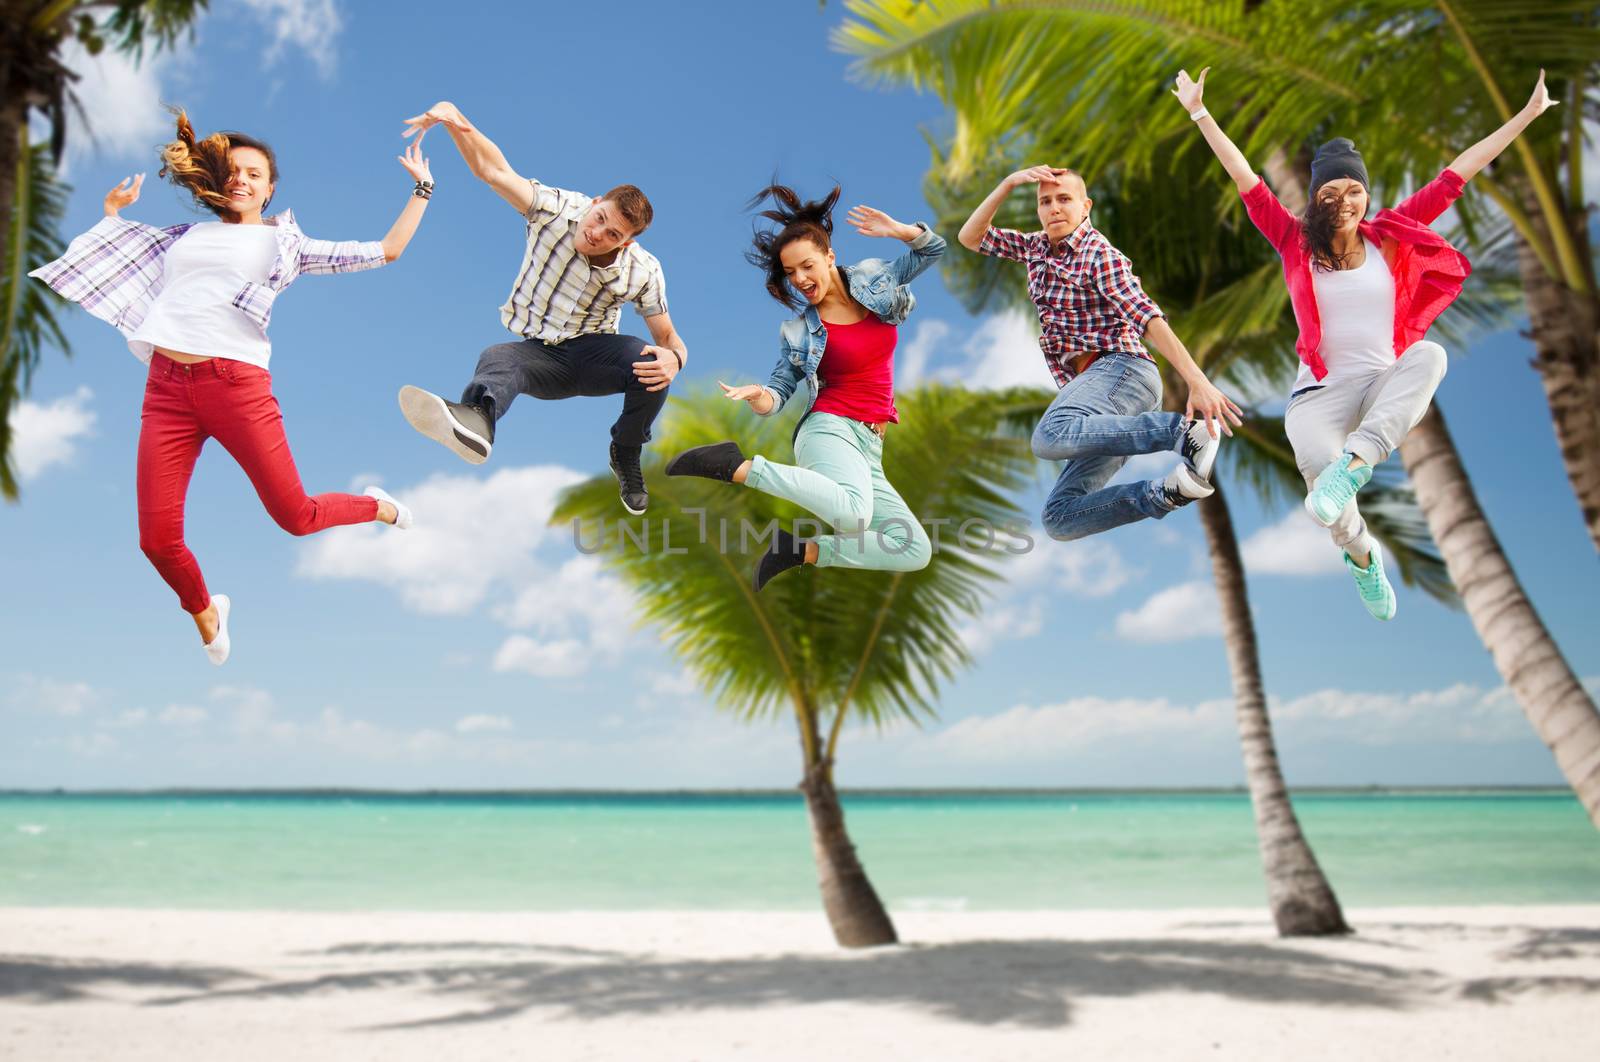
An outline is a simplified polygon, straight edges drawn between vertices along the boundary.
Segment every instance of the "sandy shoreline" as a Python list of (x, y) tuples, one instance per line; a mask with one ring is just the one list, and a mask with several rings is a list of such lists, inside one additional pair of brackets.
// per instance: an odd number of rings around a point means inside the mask
[(1358, 935), (1340, 940), (1278, 940), (1260, 910), (898, 914), (904, 946), (850, 954), (834, 947), (820, 915), (808, 913), (312, 913), (0, 908), (0, 1059), (417, 1059), (514, 1057), (557, 1059), (897, 1059), (1224, 1058), (1593, 1059), (1600, 1022), (1600, 906), (1364, 909), (1348, 912)]

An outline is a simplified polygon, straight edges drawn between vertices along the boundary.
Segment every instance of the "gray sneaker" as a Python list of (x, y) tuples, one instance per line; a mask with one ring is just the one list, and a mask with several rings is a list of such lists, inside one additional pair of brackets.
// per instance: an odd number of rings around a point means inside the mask
[(494, 425), (482, 408), (447, 401), (437, 395), (407, 384), (399, 392), (400, 407), (407, 420), (419, 433), (442, 444), (471, 464), (482, 464), (491, 453)]
[(1179, 464), (1164, 480), (1162, 486), (1167, 501), (1174, 509), (1187, 505), (1195, 500), (1208, 497), (1216, 490), (1212, 485), (1199, 479), (1190, 469), (1187, 464)]

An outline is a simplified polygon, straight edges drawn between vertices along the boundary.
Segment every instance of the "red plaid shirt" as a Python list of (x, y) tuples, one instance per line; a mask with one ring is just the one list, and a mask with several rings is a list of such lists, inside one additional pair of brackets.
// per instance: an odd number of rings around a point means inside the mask
[(1074, 361), (1083, 355), (1111, 351), (1153, 359), (1141, 341), (1150, 319), (1165, 315), (1143, 290), (1128, 259), (1086, 220), (1054, 251), (1045, 232), (1028, 233), (989, 227), (980, 245), (979, 253), (1023, 262), (1027, 266), (1030, 297), (1037, 307), (1042, 333), (1038, 342), (1058, 387), (1064, 386), (1093, 358), (1086, 358), (1074, 369)]

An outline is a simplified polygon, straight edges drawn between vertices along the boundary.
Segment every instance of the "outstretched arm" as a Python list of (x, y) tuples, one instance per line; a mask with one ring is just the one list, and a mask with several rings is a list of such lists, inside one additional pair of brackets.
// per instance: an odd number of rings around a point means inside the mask
[(1209, 67), (1202, 69), (1198, 80), (1191, 79), (1187, 72), (1181, 70), (1176, 79), (1173, 93), (1198, 126), (1202, 134), (1241, 194), (1248, 192), (1259, 182), (1259, 177), (1240, 151), (1205, 108), (1203, 102), (1203, 86)]
[(1469, 180), (1502, 153), (1507, 146), (1540, 114), (1559, 103), (1551, 98), (1545, 84), (1545, 74), (1541, 68), (1538, 81), (1530, 98), (1525, 106), (1492, 134), (1462, 152), (1448, 167), (1465, 181)]
[(521, 213), (526, 214), (532, 206), (534, 197), (532, 182), (512, 169), (500, 148), (466, 119), (454, 104), (442, 101), (422, 114), (406, 120), (405, 136), (419, 135), (436, 124), (443, 124), (472, 172)]
[(1036, 165), (1007, 175), (975, 210), (958, 232), (958, 241), (969, 250), (978, 251), (998, 209), (1013, 190), (1026, 184), (1057, 179), (1067, 171), (1059, 168), (1042, 165)]
[(891, 268), (896, 284), (908, 284), (944, 253), (946, 242), (925, 225), (901, 223), (886, 213), (865, 205), (858, 205), (848, 212), (847, 221), (860, 234), (871, 237), (891, 237), (908, 244), (910, 249), (892, 263)]
[[(429, 201), (427, 196), (416, 194), (415, 189), (392, 227), (381, 241), (386, 262), (393, 262), (400, 256), (416, 232)], [(428, 160), (422, 156), (420, 149), (422, 140), (421, 136), (411, 143), (399, 160), (408, 173), (420, 184), (425, 184), (427, 192), (431, 195), (432, 181)]]

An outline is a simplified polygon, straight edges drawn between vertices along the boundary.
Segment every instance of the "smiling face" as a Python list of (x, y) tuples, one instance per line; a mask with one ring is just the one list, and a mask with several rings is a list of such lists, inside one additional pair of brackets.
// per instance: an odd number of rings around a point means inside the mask
[(274, 190), (271, 161), (264, 152), (256, 148), (239, 146), (229, 149), (230, 177), (224, 192), (228, 199), (228, 208), (239, 221), (258, 220), (262, 210), (271, 198)]
[(810, 238), (792, 239), (781, 249), (780, 257), (785, 277), (793, 288), (811, 305), (819, 305), (831, 290), (834, 276), (835, 255), (831, 249), (825, 250)]
[(604, 256), (630, 243), (634, 234), (631, 227), (615, 204), (605, 198), (594, 201), (580, 220), (576, 242), (577, 251), (587, 256)]
[(1037, 190), (1037, 207), (1040, 223), (1051, 242), (1055, 243), (1067, 237), (1078, 228), (1087, 217), (1092, 204), (1082, 178), (1076, 174), (1066, 174), (1058, 181), (1040, 181)]
[(1369, 203), (1367, 190), (1357, 181), (1351, 178), (1339, 178), (1326, 182), (1317, 189), (1316, 202), (1319, 207), (1332, 213), (1335, 231), (1341, 233), (1353, 233), (1365, 216)]

